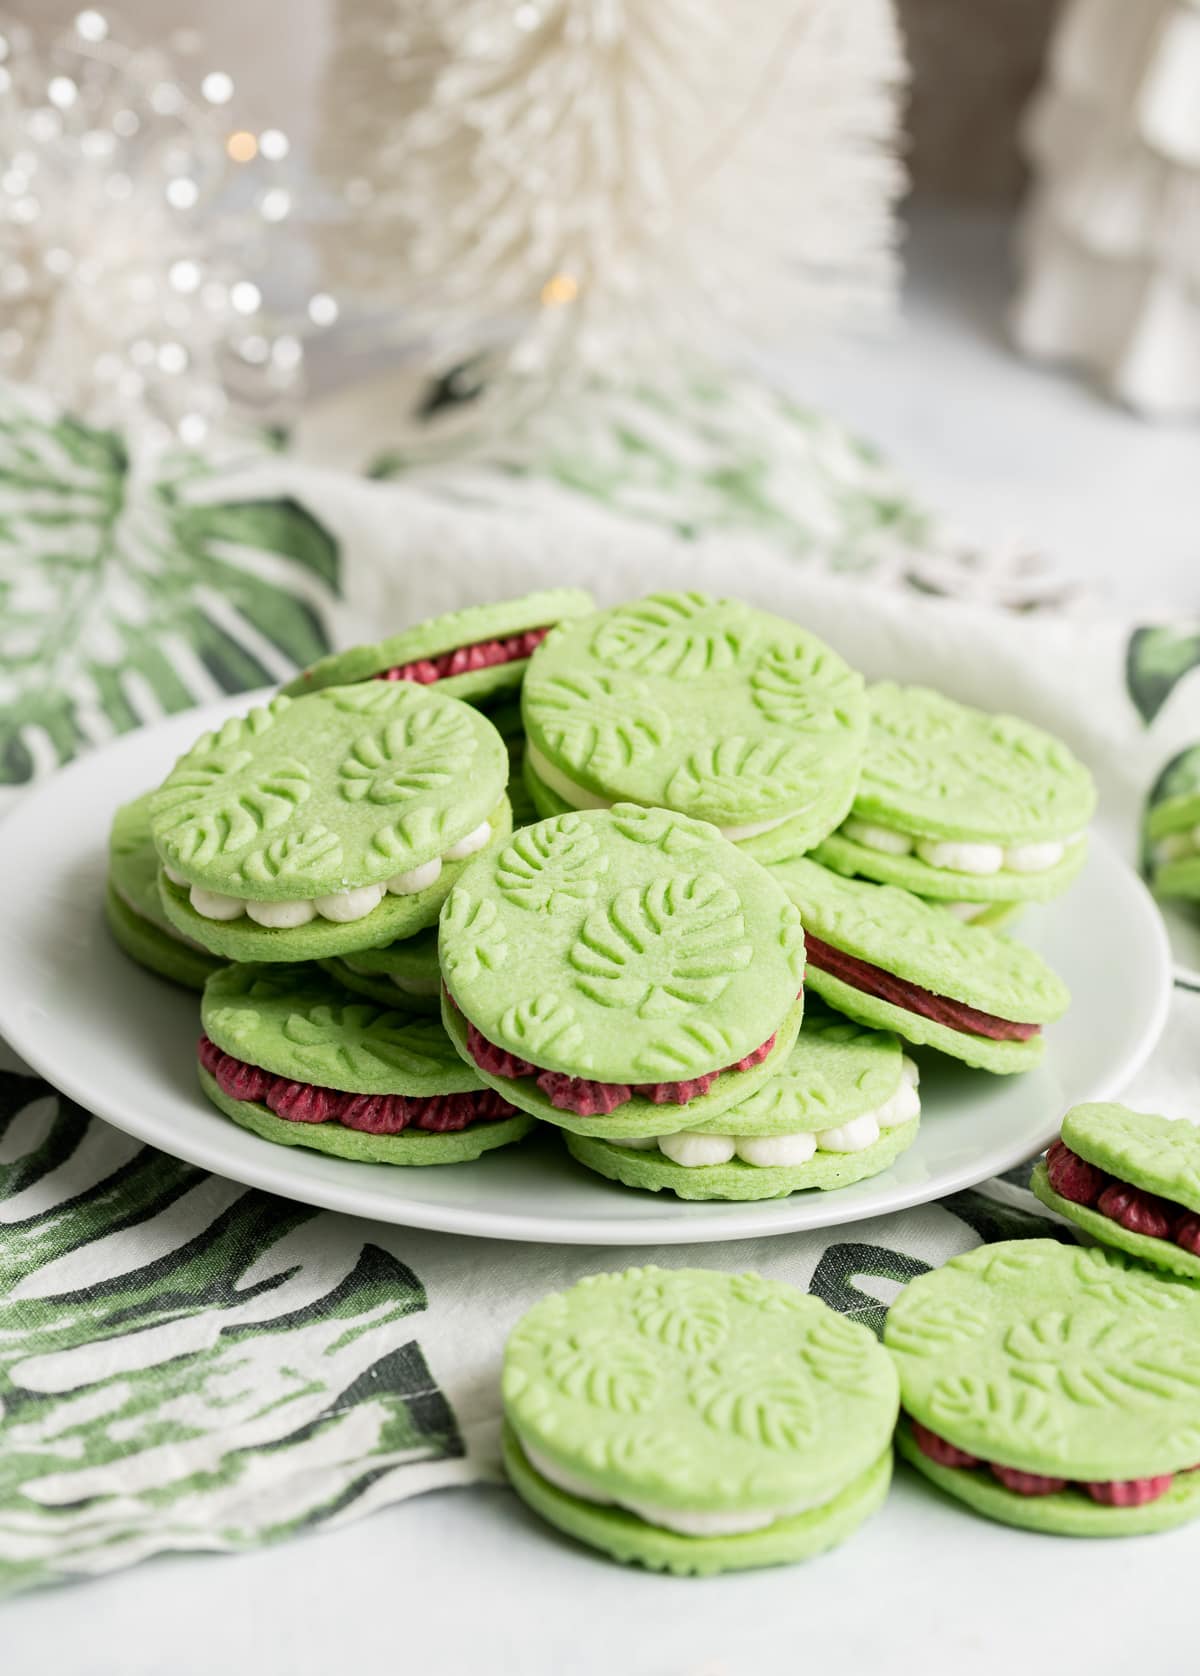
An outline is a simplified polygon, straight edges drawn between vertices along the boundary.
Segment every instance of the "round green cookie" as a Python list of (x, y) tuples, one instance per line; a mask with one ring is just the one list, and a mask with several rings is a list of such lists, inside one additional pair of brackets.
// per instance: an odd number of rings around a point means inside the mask
[[(447, 894), (468, 863), (464, 860), (444, 862), (438, 880), (424, 890), (399, 896), (385, 894), (378, 907), (362, 918), (345, 924), (318, 918), (292, 930), (263, 927), (244, 916), (232, 921), (213, 921), (197, 913), (190, 902), (187, 890), (172, 883), (160, 870), (158, 883), (165, 916), (182, 934), (227, 960), (289, 963), (330, 958), (348, 952), (359, 953), (375, 946), (388, 947), (434, 925)], [(511, 812), (506, 797), (488, 818), (493, 833), (482, 853), (498, 850), (511, 835)]]
[(131, 959), (157, 974), (197, 990), (221, 963), (201, 947), (190, 945), (172, 929), (162, 907), (157, 886), (158, 859), (150, 832), (150, 805), (153, 794), (147, 794), (121, 807), (114, 817), (109, 840), (109, 871), (104, 913), (116, 942)]
[(443, 855), (487, 820), (503, 797), (509, 763), (502, 740), (481, 712), (430, 689), (399, 682), (328, 688), (302, 699), (279, 698), (202, 736), (177, 763), (153, 797), (151, 827), (160, 859), (190, 884), (233, 897), (269, 902), (310, 899), (388, 880)]
[(288, 1146), (297, 1145), (355, 1162), (380, 1163), (409, 1167), (469, 1162), (489, 1151), (521, 1140), (533, 1126), (533, 1120), (523, 1114), (477, 1124), (461, 1131), (444, 1134), (408, 1131), (395, 1135), (375, 1135), (357, 1131), (332, 1122), (320, 1124), (292, 1122), (279, 1117), (261, 1103), (235, 1100), (224, 1094), (208, 1071), (198, 1069), (202, 1088), (213, 1103), (242, 1127), (268, 1141)]
[(356, 951), (349, 955), (320, 962), (321, 966), (346, 988), (366, 995), (388, 1006), (411, 1012), (438, 1013), (440, 1009), (440, 975), (438, 963), (436, 926), (431, 926), (413, 936), (378, 949)]
[[(1138, 1112), (1116, 1103), (1089, 1103), (1072, 1108), (1063, 1120), (1062, 1138), (1071, 1151), (1119, 1180), (1157, 1195), (1184, 1209), (1200, 1214), (1200, 1128), (1191, 1122)], [(1152, 1265), (1200, 1281), (1200, 1258), (1168, 1239), (1143, 1235), (1126, 1229), (1100, 1212), (1061, 1197), (1051, 1187), (1044, 1162), (1035, 1167), (1031, 1188), (1047, 1206), (1073, 1222), (1102, 1244), (1114, 1246)]]
[(869, 690), (870, 731), (853, 813), (856, 818), (919, 836), (952, 841), (996, 843), (1009, 846), (1066, 839), (1086, 827), (1095, 807), (1095, 790), (1090, 774), (1061, 741), (1016, 717), (981, 712), (928, 689), (880, 683)]
[(665, 593), (564, 624), (533, 655), (522, 693), (530, 771), (570, 806), (596, 807), (624, 801), (671, 808), (712, 822), (737, 839), (759, 824), (789, 821), (796, 844), (813, 845), (840, 823), (853, 799), (865, 737), (866, 714), (862, 680), (834, 652), (794, 624), (742, 604), (697, 593)]
[(634, 1084), (685, 1080), (730, 1067), (797, 1022), (805, 952), (800, 918), (778, 883), (709, 826), (666, 811), (621, 804), (610, 811), (573, 812), (522, 830), (499, 853), (480, 855), (469, 865), (441, 911), (439, 949), (444, 981), (455, 1004), (488, 1041), (545, 1069), (597, 1081)]
[[(876, 1143), (856, 1153), (818, 1152), (803, 1165), (757, 1167), (735, 1158), (724, 1164), (689, 1167), (678, 1164), (659, 1152), (635, 1150), (592, 1137), (566, 1133), (566, 1144), (574, 1159), (600, 1175), (629, 1187), (653, 1192), (668, 1191), (687, 1201), (751, 1201), (781, 1198), (800, 1191), (836, 1189), (884, 1172), (916, 1139), (920, 1119), (883, 1131)], [(709, 1130), (732, 1129), (734, 1113), (705, 1126)]]
[(1031, 1531), (1063, 1536), (1114, 1537), (1148, 1534), (1171, 1529), (1200, 1517), (1200, 1473), (1190, 1472), (1180, 1475), (1165, 1496), (1140, 1507), (1111, 1507), (1098, 1504), (1072, 1486), (1050, 1495), (1026, 1496), (1007, 1489), (986, 1470), (953, 1468), (934, 1463), (916, 1444), (909, 1421), (902, 1414), (896, 1434), (896, 1446), (900, 1455), (938, 1488), (987, 1518)]
[(655, 1526), (616, 1506), (602, 1506), (571, 1495), (540, 1476), (526, 1458), (510, 1426), (503, 1427), (502, 1450), (506, 1473), (515, 1491), (534, 1513), (563, 1533), (622, 1562), (682, 1576), (700, 1576), (800, 1562), (839, 1545), (884, 1504), (891, 1479), (892, 1465), (890, 1448), (860, 1477), (826, 1505), (779, 1521), (761, 1530), (725, 1536), (693, 1537)]
[(972, 875), (930, 866), (914, 854), (894, 856), (856, 842), (840, 830), (832, 834), (813, 850), (813, 860), (846, 876), (859, 876), (902, 888), (927, 899), (994, 903), (1002, 910), (1020, 902), (1048, 900), (1061, 894), (1079, 873), (1086, 859), (1088, 847), (1085, 839), (1071, 845), (1058, 865), (1032, 874), (1003, 869), (991, 875)]
[(135, 962), (158, 975), (197, 991), (201, 990), (208, 978), (222, 963), (203, 950), (189, 948), (181, 939), (133, 911), (109, 883), (105, 895), (105, 915), (110, 930), (119, 947)]
[(716, 1120), (732, 1105), (771, 1078), (786, 1061), (801, 1026), (804, 1001), (798, 998), (778, 1031), (773, 1049), (759, 1065), (747, 1070), (718, 1076), (708, 1091), (683, 1105), (659, 1104), (638, 1094), (610, 1113), (588, 1116), (558, 1108), (538, 1087), (534, 1077), (508, 1079), (480, 1069), (470, 1055), (465, 1020), (455, 1006), (443, 999), (441, 1020), (451, 1041), (481, 1079), (514, 1105), (545, 1122), (580, 1136), (643, 1136), (651, 1133), (665, 1134), (675, 1130), (717, 1126)]
[[(770, 864), (769, 871), (799, 907), (808, 936), (930, 992), (1011, 1022), (1045, 1024), (1060, 1016), (1070, 1003), (1067, 988), (1034, 951), (1011, 938), (962, 921), (901, 889), (845, 878), (803, 857)], [(807, 985), (838, 1011), (865, 1024), (894, 1031), (910, 1042), (932, 1046), (967, 1063), (994, 1072), (1018, 1071), (1038, 1062), (1045, 1049), (1040, 1035), (1025, 1041), (999, 1041), (950, 1027), (865, 993), (809, 963)]]
[[(538, 1303), (516, 1325), (506, 1346), (502, 1384), (505, 1418), (531, 1472), (517, 1486), (550, 1485), (562, 1474), (568, 1505), (595, 1517), (620, 1510), (635, 1518), (646, 1533), (592, 1518), (572, 1525), (577, 1535), (617, 1552), (606, 1536), (629, 1544), (625, 1556), (686, 1570), (725, 1569), (741, 1544), (751, 1565), (795, 1557), (786, 1527), (798, 1518), (808, 1522), (803, 1535), (818, 1548), (822, 1513), (836, 1521), (838, 1497), (872, 1500), (863, 1481), (877, 1472), (895, 1423), (898, 1396), (895, 1370), (871, 1333), (807, 1294), (755, 1275), (647, 1268), (591, 1277)], [(722, 1520), (764, 1519), (759, 1529), (737, 1535), (683, 1535), (671, 1527), (706, 1515)], [(757, 1554), (745, 1538), (773, 1533), (783, 1545)]]
[[(1189, 1470), (1200, 1460), (1200, 1290), (1182, 1280), (1149, 1272), (1113, 1250), (1065, 1246), (1049, 1239), (985, 1245), (909, 1283), (888, 1313), (884, 1340), (897, 1365), (904, 1411), (952, 1444), (983, 1460), (1035, 1474), (1082, 1482), (1136, 1479)], [(964, 1468), (964, 1478), (983, 1469)]]
[[(325, 657), (302, 672), (282, 690), (291, 697), (332, 686), (341, 686), (369, 680), (391, 669), (466, 647), (554, 625), (564, 618), (581, 616), (594, 610), (593, 598), (581, 589), (565, 588), (535, 592), (517, 599), (470, 607), (428, 620), (380, 642), (363, 645)], [(445, 677), (435, 683), (439, 692), (478, 704), (519, 687), (530, 660), (520, 660)]]
[(479, 1090), (486, 1084), (451, 1046), (439, 1021), (384, 1008), (344, 991), (317, 967), (301, 965), (285, 967), (248, 965), (225, 966), (206, 983), (201, 1010), (202, 1026), (211, 1040), (225, 1052), (273, 1074), (345, 1092), (422, 1097)]

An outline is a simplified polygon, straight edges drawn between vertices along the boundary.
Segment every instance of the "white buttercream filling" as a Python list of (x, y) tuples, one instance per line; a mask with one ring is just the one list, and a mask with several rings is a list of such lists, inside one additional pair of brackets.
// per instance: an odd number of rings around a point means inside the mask
[(1200, 854), (1200, 825), (1188, 830), (1170, 834), (1155, 842), (1152, 847), (1153, 860), (1160, 865), (1194, 857)]
[(938, 902), (927, 899), (933, 906), (939, 906), (959, 919), (966, 922), (973, 921), (992, 908), (994, 904), (986, 901), (980, 902), (962, 902), (956, 901)]
[(192, 885), (164, 863), (163, 874), (177, 886), (188, 889), (191, 906), (202, 918), (229, 922), (245, 915), (264, 928), (295, 929), (318, 917), (337, 923), (350, 923), (366, 917), (382, 903), (385, 894), (402, 895), (416, 894), (434, 884), (440, 876), (444, 860), (461, 860), (483, 848), (491, 837), (490, 822), (484, 822), (443, 854), (408, 872), (394, 874), (388, 880), (309, 899), (266, 901), (229, 896)]
[[(612, 807), (614, 800), (603, 797), (575, 783), (548, 761), (530, 741), (526, 743), (526, 755), (532, 769), (542, 783), (575, 809), (607, 809)], [(798, 810), (768, 820), (717, 827), (722, 835), (730, 841), (737, 842), (777, 828), (794, 817)]]
[(208, 953), (201, 944), (195, 942), (169, 923), (146, 914), (138, 904), (116, 885), (111, 885), (116, 895), (129, 911), (139, 920), (161, 931), (173, 941), (185, 947), (204, 954)]
[(976, 876), (990, 876), (1003, 871), (1032, 874), (1050, 870), (1059, 864), (1071, 847), (1085, 839), (1086, 833), (1075, 834), (1062, 841), (1049, 841), (1007, 846), (997, 844), (928, 839), (852, 818), (845, 820), (839, 830), (846, 838), (878, 853), (901, 856), (915, 853), (918, 859), (937, 869)]
[(901, 1126), (920, 1115), (919, 1072), (915, 1062), (906, 1055), (902, 1056), (902, 1081), (891, 1097), (879, 1107), (826, 1131), (801, 1131), (776, 1135), (719, 1134), (684, 1130), (661, 1136), (632, 1137), (608, 1137), (610, 1144), (647, 1151), (657, 1148), (667, 1158), (685, 1168), (713, 1167), (730, 1162), (736, 1156), (751, 1166), (763, 1168), (794, 1167), (807, 1163), (817, 1152), (848, 1153), (863, 1151), (878, 1141), (883, 1130)]
[(723, 1510), (684, 1510), (625, 1499), (618, 1501), (599, 1492), (531, 1446), (522, 1438), (521, 1447), (529, 1463), (545, 1480), (578, 1499), (600, 1506), (617, 1506), (631, 1512), (648, 1524), (689, 1536), (703, 1537), (739, 1534), (764, 1528), (783, 1519), (797, 1515), (823, 1505), (832, 1498), (811, 1499), (774, 1509), (742, 1512)]

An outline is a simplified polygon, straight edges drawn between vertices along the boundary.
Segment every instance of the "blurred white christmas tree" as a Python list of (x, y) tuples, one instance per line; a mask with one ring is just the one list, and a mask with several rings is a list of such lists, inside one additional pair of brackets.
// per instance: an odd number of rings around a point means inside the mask
[(304, 331), (336, 312), (329, 297), (296, 301), (291, 322), (264, 308), (265, 273), (282, 223), (294, 207), (284, 168), (289, 143), (282, 131), (246, 132), (231, 119), (232, 77), (195, 62), (201, 38), (144, 47), (118, 39), (106, 14), (89, 8), (53, 40), (0, 17), (0, 376), (28, 382), (77, 417), (98, 425), (119, 424), (196, 445), (232, 420), (263, 422), (285, 418), (300, 387)]
[(413, 0), (339, 0), (317, 164), (347, 204), (347, 219), (325, 241), (328, 283), (383, 310), (408, 337), (423, 333), (444, 365), (502, 339), (507, 370), (539, 377), (565, 370), (585, 373), (680, 349), (717, 356), (756, 338), (776, 342), (815, 322), (869, 317), (890, 301), (894, 289), (893, 206), (903, 178), (895, 153), (902, 59), (890, 0), (758, 0), (749, 8), (721, 0)]
[(1024, 237), (1023, 281), (1012, 319), (1018, 345), (1034, 357), (1080, 364), (1123, 402), (1150, 416), (1200, 415), (1200, 0), (1071, 0), (1061, 19), (1050, 56), (1047, 80), (1028, 115), (1027, 142), (1036, 175)]

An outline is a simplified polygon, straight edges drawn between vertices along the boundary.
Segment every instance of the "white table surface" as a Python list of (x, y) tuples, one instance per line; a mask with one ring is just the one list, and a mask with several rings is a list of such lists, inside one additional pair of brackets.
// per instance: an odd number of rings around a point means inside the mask
[[(4, 1608), (0, 1661), (18, 1676), (369, 1676), (406, 1670), (515, 1676), (759, 1676), (802, 1670), (1005, 1676), (1014, 1668), (1111, 1673), (1194, 1656), (1193, 1579), (1200, 1564), (1200, 1526), (1168, 1536), (1107, 1544), (1025, 1536), (959, 1513), (902, 1473), (884, 1511), (845, 1548), (805, 1567), (701, 1582), (658, 1578), (609, 1565), (552, 1536), (499, 1487), (431, 1494), (342, 1529), (244, 1556), (166, 1558), (94, 1583), (17, 1598)], [(904, 321), (891, 341), (787, 356), (783, 370), (798, 394), (873, 435), (929, 497), (984, 542), (1025, 540), (1126, 602), (1200, 609), (1200, 429), (1149, 429), (1070, 380), (1023, 367), (1003, 345), (1006, 244), (994, 221), (922, 219), (912, 245)]]

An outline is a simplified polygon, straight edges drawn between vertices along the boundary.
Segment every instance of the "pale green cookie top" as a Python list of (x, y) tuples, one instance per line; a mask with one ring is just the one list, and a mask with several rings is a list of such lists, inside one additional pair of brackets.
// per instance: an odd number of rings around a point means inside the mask
[(1046, 1023), (1062, 1015), (1069, 1003), (1069, 991), (1035, 951), (1009, 937), (958, 921), (945, 911), (900, 889), (842, 877), (805, 858), (775, 863), (768, 869), (799, 909), (809, 936), (929, 991), (1013, 1022)]
[(784, 1069), (754, 1093), (702, 1127), (715, 1133), (745, 1135), (774, 1135), (831, 1129), (883, 1105), (896, 1093), (902, 1078), (902, 1049), (898, 1038), (890, 1033), (866, 1029), (843, 1018), (808, 1014)]
[(918, 1420), (972, 1455), (1032, 1473), (1086, 1481), (1139, 1478), (1189, 1468), (1200, 1461), (1200, 1290), (1181, 1280), (1147, 1271), (1115, 1251), (1069, 1247), (1047, 1239), (985, 1245), (909, 1283), (889, 1311), (884, 1339), (898, 1366), (904, 1408)]
[[(993, 874), (973, 875), (932, 867), (915, 854), (893, 855), (861, 844), (839, 831), (831, 834), (811, 853), (814, 860), (849, 877), (856, 875), (891, 884), (933, 900), (1003, 903), (1052, 899), (1066, 889), (1082, 868), (1088, 849), (1086, 839), (1072, 844), (1057, 865), (1037, 872), (1023, 873), (1005, 868)], [(755, 853), (755, 845), (766, 840), (751, 840), (751, 853)]]
[[(535, 592), (520, 598), (471, 607), (432, 618), (377, 643), (364, 644), (326, 656), (294, 678), (282, 691), (293, 697), (334, 685), (347, 685), (369, 679), (389, 669), (430, 658), (471, 645), (553, 625), (567, 617), (579, 616), (594, 610), (594, 599), (584, 590), (565, 588)], [(529, 661), (525, 659), (445, 678), (435, 683), (440, 691), (462, 699), (476, 698), (518, 686)]]
[(147, 793), (119, 808), (113, 820), (109, 840), (109, 881), (118, 894), (132, 910), (159, 927), (165, 928), (167, 924), (157, 885), (159, 861), (152, 837), (150, 822), (153, 793)]
[(1137, 1112), (1119, 1104), (1095, 1103), (1076, 1106), (1064, 1116), (1061, 1135), (1067, 1146), (1079, 1156), (1120, 1179), (1181, 1204), (1200, 1215), (1200, 1126), (1185, 1120)]
[(266, 901), (316, 897), (379, 881), (432, 860), (482, 824), (503, 797), (509, 763), (503, 741), (481, 712), (429, 688), (399, 682), (327, 688), (297, 701), (281, 697), (200, 737), (153, 796), (152, 831), (161, 858), (191, 883), (232, 896)]
[(205, 986), (201, 1012), (203, 1028), (212, 1041), (224, 1051), (274, 1074), (345, 1092), (371, 1094), (401, 1094), (420, 1097), (478, 1090), (486, 1085), (453, 1049), (439, 1019), (387, 1009), (344, 990), (320, 969), (310, 966), (231, 965), (216, 973)]
[(1015, 717), (981, 712), (928, 689), (880, 683), (869, 690), (870, 732), (854, 809), (857, 818), (936, 839), (1016, 844), (1064, 839), (1086, 827), (1095, 806), (1095, 789), (1089, 772), (1059, 739)]
[(715, 600), (701, 593), (665, 593), (562, 625), (533, 655), (523, 688), (522, 705), (528, 739), (559, 772), (594, 797), (670, 807), (725, 827), (811, 812), (813, 843), (843, 817), (852, 796), (864, 744), (866, 718), (862, 679), (834, 652), (796, 625), (733, 600)]
[(507, 846), (470, 862), (441, 910), (439, 946), (444, 982), (461, 1011), (490, 1041), (544, 1068), (609, 1082), (677, 1081), (733, 1064), (763, 1044), (791, 1011), (804, 976), (804, 946), (800, 916), (768, 873), (707, 825), (664, 810), (619, 805), (608, 811), (573, 812), (517, 831)]
[(757, 1275), (649, 1268), (592, 1276), (539, 1302), (517, 1323), (506, 1345), (502, 1389), (505, 1413), (519, 1439), (614, 1501), (716, 1511), (773, 1509), (831, 1498), (874, 1463), (891, 1434), (897, 1411), (896, 1372), (869, 1330), (838, 1315), (815, 1297)]

